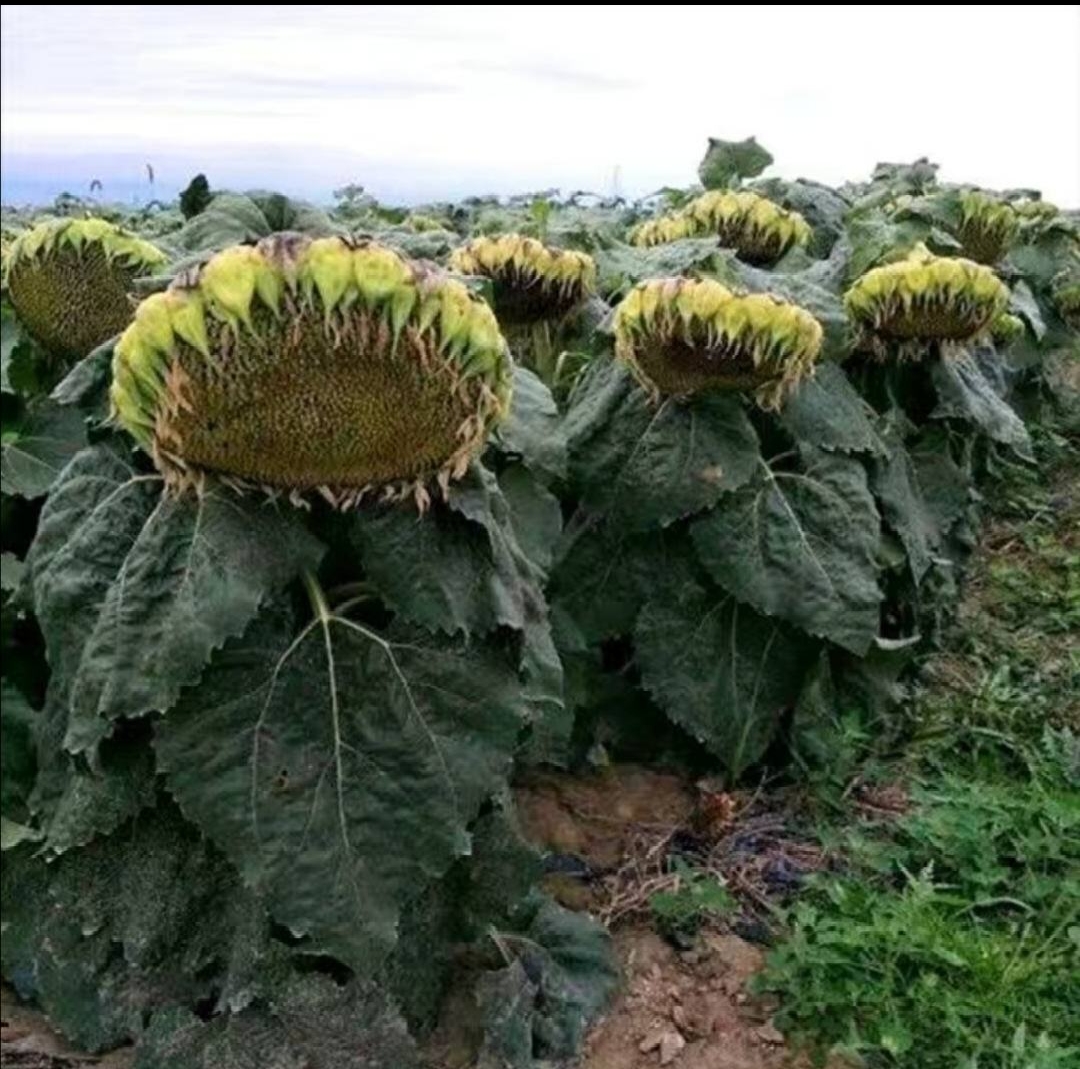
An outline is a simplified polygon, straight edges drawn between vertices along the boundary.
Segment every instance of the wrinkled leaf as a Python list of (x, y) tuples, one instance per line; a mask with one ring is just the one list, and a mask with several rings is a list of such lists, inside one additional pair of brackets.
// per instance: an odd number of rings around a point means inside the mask
[(2, 683), (0, 703), (0, 813), (6, 818), (21, 821), (28, 816), (27, 802), (33, 787), (36, 768), (34, 738), (35, 713), (20, 691), (6, 679)]
[(21, 583), (26, 571), (25, 562), (19, 559), (14, 553), (5, 552), (0, 555), (0, 588), (5, 594), (15, 592)]
[(1021, 419), (994, 388), (971, 354), (966, 352), (936, 360), (931, 369), (931, 375), (938, 397), (938, 403), (932, 414), (932, 418), (956, 418), (975, 424), (994, 440), (1013, 447), (1021, 456), (1029, 459), (1033, 457), (1029, 435)]
[(547, 386), (530, 370), (516, 365), (514, 372), (512, 403), (509, 415), (498, 427), (493, 437), (494, 444), (500, 451), (519, 456), (526, 465), (549, 481), (563, 478), (566, 470), (566, 444), (557, 407)]
[(321, 546), (302, 528), (296, 513), (213, 487), (200, 496), (163, 497), (159, 478), (140, 474), (103, 446), (84, 450), (66, 470), (42, 511), (38, 533), (28, 555), (34, 605), (54, 672), (50, 686), (53, 698), (71, 709), (64, 745), (76, 752), (91, 748), (111, 732), (113, 719), (169, 710), (183, 685), (196, 680), (213, 650), (244, 628), (267, 597), (321, 557)]
[(760, 458), (757, 436), (737, 395), (700, 395), (684, 403), (668, 396), (653, 406), (621, 362), (599, 360), (590, 371), (589, 382), (577, 394), (566, 421), (571, 454), (571, 480), (587, 508), (609, 514), (611, 521), (628, 532), (666, 526), (684, 517), (711, 507), (725, 494), (743, 485), (752, 475)]
[(951, 434), (939, 425), (929, 427), (913, 442), (909, 443), (908, 450), (916, 470), (925, 506), (939, 531), (943, 533), (950, 531), (967, 512), (972, 497), (972, 481), (969, 472), (954, 459), (950, 447)]
[(570, 527), (565, 534), (551, 582), (551, 605), (570, 616), (587, 645), (615, 636), (629, 634), (646, 594), (657, 582), (678, 582), (695, 567), (684, 531), (663, 531), (629, 536), (615, 524), (592, 517)]
[(386, 634), (325, 610), (296, 632), (290, 611), (266, 610), (242, 638), (230, 642), (156, 730), (158, 762), (182, 807), (238, 863), (248, 882), (263, 890), (274, 915), (297, 933), (311, 932), (322, 946), (360, 973), (371, 974), (394, 945), (401, 906), (470, 849), (468, 828), (483, 801), (502, 784), (524, 715), (516, 672), (505, 657), (475, 642), (466, 645), (399, 627)]
[(874, 459), (871, 468), (870, 485), (881, 507), (883, 516), (902, 542), (915, 582), (921, 581), (930, 566), (934, 550), (940, 544), (941, 533), (934, 513), (928, 504), (916, 467), (905, 445), (899, 413), (894, 413), (882, 423), (882, 434), (888, 448), (888, 455)]
[(786, 401), (780, 414), (780, 422), (796, 440), (830, 451), (882, 453), (884, 448), (874, 429), (872, 421), (873, 412), (852, 386), (842, 368), (835, 364), (825, 363), (819, 367), (813, 377), (802, 382), (792, 396)]
[(773, 162), (773, 155), (757, 143), (753, 136), (741, 141), (729, 141), (709, 137), (708, 149), (698, 168), (699, 178), (706, 189), (726, 188), (737, 184), (739, 179), (754, 178)]
[(529, 621), (543, 617), (543, 603), (539, 588), (541, 573), (518, 544), (510, 510), (493, 474), (476, 465), (467, 477), (454, 485), (447, 504), (438, 503), (423, 517), (410, 507), (395, 506), (357, 511), (350, 520), (350, 536), (360, 552), (364, 568), (387, 603), (407, 620), (435, 631), (482, 635), (502, 625), (522, 632)]
[(670, 716), (724, 762), (734, 778), (760, 758), (768, 746), (785, 710), (794, 703), (814, 654), (815, 644), (775, 621), (761, 616), (729, 595), (711, 594), (698, 584), (687, 584), (680, 589), (664, 587), (648, 600), (638, 620), (634, 637), (643, 684)]
[(546, 1059), (565, 1059), (579, 1052), (588, 1024), (598, 1015), (616, 988), (618, 975), (607, 932), (591, 918), (567, 910), (543, 898), (527, 926), (517, 931), (501, 931), (491, 934), (504, 956), (512, 959), (506, 968), (483, 976), (477, 992), (485, 1033), (478, 1064), (481, 1069), (532, 1069), (534, 1055)]
[(5, 856), (0, 879), (5, 927), (0, 950), (4, 973), (24, 998), (33, 998), (70, 1041), (91, 1052), (113, 1048), (141, 1033), (144, 1013), (171, 1002), (194, 1002), (205, 989), (197, 976), (224, 976), (239, 916), (253, 912), (231, 868), (197, 831), (184, 823), (174, 807), (165, 803), (115, 832), (48, 863), (24, 847)]
[(512, 524), (519, 545), (532, 564), (545, 574), (550, 570), (562, 527), (562, 512), (559, 500), (530, 470), (520, 465), (511, 465), (498, 475), (498, 485), (509, 507)]
[(64, 378), (54, 388), (50, 397), (58, 404), (75, 406), (99, 420), (107, 418), (111, 406), (108, 394), (112, 379), (112, 363), (115, 339), (111, 339), (74, 365)]
[(419, 1055), (400, 1015), (381, 990), (356, 980), (341, 986), (327, 975), (296, 976), (275, 992), (270, 1003), (253, 1006), (239, 1013), (219, 1015), (207, 1021), (187, 1009), (176, 1007), (155, 1013), (138, 1044), (133, 1069), (409, 1069), (420, 1066)]
[(5, 428), (0, 465), (0, 475), (5, 493), (31, 498), (40, 497), (47, 493), (64, 467), (86, 445), (86, 431), (83, 414), (76, 410), (60, 407), (45, 397), (33, 402), (14, 428)]
[(85, 768), (71, 761), (61, 793), (50, 806), (43, 847), (54, 857), (91, 842), (97, 837), (109, 834), (155, 801), (157, 786), (152, 753), (145, 744), (113, 747), (110, 739), (95, 767)]
[(1046, 326), (1039, 306), (1028, 284), (1021, 280), (1014, 285), (1010, 298), (1010, 311), (1024, 319), (1037, 341), (1041, 341), (1046, 333)]
[(771, 471), (763, 463), (754, 482), (726, 498), (722, 505), (692, 525), (693, 540), (700, 560), (717, 584), (766, 615), (779, 617), (814, 635), (825, 637), (859, 654), (866, 651), (878, 631), (878, 607), (882, 596), (877, 584), (875, 563), (881, 522), (867, 487), (865, 471), (856, 461), (822, 453), (805, 472)]
[(609, 297), (622, 295), (639, 282), (649, 278), (682, 276), (693, 277), (719, 277), (723, 282), (734, 279), (734, 254), (720, 248), (716, 237), (680, 240), (647, 248), (619, 244), (597, 250), (598, 287), (602, 294)]

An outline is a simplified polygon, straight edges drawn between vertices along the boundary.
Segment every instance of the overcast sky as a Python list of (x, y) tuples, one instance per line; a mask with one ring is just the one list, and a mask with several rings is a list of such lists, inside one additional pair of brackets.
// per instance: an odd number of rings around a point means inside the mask
[(95, 177), (118, 199), (147, 195), (144, 162), (154, 164), (160, 193), (174, 193), (197, 170), (205, 170), (214, 186), (273, 187), (326, 199), (333, 187), (355, 180), (385, 200), (407, 200), (560, 187), (635, 194), (692, 181), (708, 135), (737, 139), (753, 134), (777, 157), (772, 173), (831, 182), (866, 176), (876, 162), (928, 156), (942, 165), (943, 178), (995, 187), (1034, 186), (1065, 206), (1080, 206), (1080, 6), (888, 7), (369, 7), (32, 6), (3, 7), (0, 160), (5, 202), (49, 199), (62, 188), (83, 193)]

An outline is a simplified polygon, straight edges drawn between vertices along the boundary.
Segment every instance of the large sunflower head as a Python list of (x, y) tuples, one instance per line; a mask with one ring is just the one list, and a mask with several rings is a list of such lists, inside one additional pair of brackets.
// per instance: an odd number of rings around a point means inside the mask
[(681, 397), (705, 390), (751, 391), (762, 408), (775, 408), (812, 369), (821, 351), (823, 333), (821, 325), (807, 310), (769, 294), (737, 294), (716, 281), (675, 278), (644, 281), (636, 286), (617, 307), (614, 322), (617, 357), (625, 361), (646, 390), (654, 397), (662, 393)]
[(146, 241), (100, 218), (52, 220), (39, 224), (15, 238), (5, 255), (5, 277), (12, 304), (26, 330), (50, 353), (67, 361), (79, 359), (118, 333), (132, 320), (133, 308), (132, 296), (134, 280), (163, 266), (167, 259), (164, 253)]
[(918, 244), (905, 258), (868, 270), (848, 290), (844, 297), (847, 313), (874, 349), (885, 355), (892, 343), (900, 354), (917, 355), (925, 342), (959, 343), (977, 338), (1008, 305), (1009, 291), (990, 268), (966, 259), (937, 256)]
[(511, 369), (506, 344), (489, 307), (461, 283), (428, 264), (416, 263), (374, 242), (278, 234), (251, 246), (230, 247), (142, 303), (115, 349), (112, 394), (116, 417), (153, 456), (172, 488), (183, 489), (211, 474), (238, 486), (260, 486), (299, 498), (313, 491), (344, 508), (375, 492), (392, 499), (411, 495), (424, 507), (432, 480), (446, 490), (481, 449), (489, 428), (508, 410)]
[(516, 234), (505, 234), (497, 237), (479, 237), (454, 250), (449, 263), (456, 272), (488, 278), (492, 285), (495, 312), (501, 322), (510, 325), (531, 323), (560, 318), (596, 291), (596, 264), (590, 256), (580, 251), (554, 249), (535, 239)]
[(810, 228), (799, 213), (787, 210), (754, 192), (713, 190), (699, 196), (677, 212), (640, 224), (630, 235), (631, 243), (641, 246), (650, 246), (686, 237), (717, 236), (721, 245), (734, 249), (739, 258), (751, 264), (770, 266), (792, 247), (807, 245), (812, 235)]

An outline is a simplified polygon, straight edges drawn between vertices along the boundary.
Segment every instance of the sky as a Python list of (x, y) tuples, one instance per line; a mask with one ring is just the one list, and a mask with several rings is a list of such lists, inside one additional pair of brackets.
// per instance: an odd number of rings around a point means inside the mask
[(174, 195), (199, 170), (218, 188), (272, 188), (326, 202), (334, 188), (356, 181), (383, 201), (404, 203), (560, 187), (632, 196), (692, 182), (708, 136), (737, 140), (753, 134), (777, 159), (768, 173), (834, 183), (867, 176), (875, 163), (928, 157), (942, 165), (941, 178), (995, 188), (1034, 187), (1063, 206), (1080, 207), (1080, 6), (632, 7), (326, 6), (4, 6), (0, 39), (0, 195), (5, 203), (46, 202), (62, 190), (84, 195), (97, 178), (107, 199), (134, 201)]

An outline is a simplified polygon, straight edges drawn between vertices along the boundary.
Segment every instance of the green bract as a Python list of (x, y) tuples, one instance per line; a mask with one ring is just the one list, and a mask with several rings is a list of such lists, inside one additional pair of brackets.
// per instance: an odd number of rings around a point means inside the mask
[(40, 224), (17, 237), (5, 251), (5, 276), (12, 303), (24, 327), (51, 353), (66, 359), (79, 359), (122, 330), (131, 320), (133, 306), (130, 296), (134, 279), (164, 264), (167, 256), (153, 245), (102, 219), (58, 219)]
[(766, 265), (774, 263), (793, 245), (807, 245), (812, 232), (800, 213), (788, 211), (771, 201), (752, 192), (732, 192), (715, 190), (706, 193), (692, 201), (679, 211), (641, 224), (630, 235), (631, 244), (649, 246), (690, 237), (699, 237), (717, 234), (721, 245), (733, 248), (741, 259), (753, 264)]
[(895, 349), (901, 356), (918, 356), (922, 351), (921, 342), (965, 342), (979, 336), (1008, 305), (1009, 291), (989, 268), (966, 259), (935, 256), (919, 244), (904, 259), (871, 269), (863, 275), (849, 288), (844, 299), (847, 312), (873, 349), (882, 354)]
[(1024, 322), (1020, 317), (1007, 313), (1001, 313), (995, 317), (990, 326), (991, 335), (995, 344), (1006, 345), (1022, 336), (1024, 332)]
[(181, 490), (211, 473), (237, 485), (257, 485), (296, 496), (315, 490), (336, 506), (347, 507), (376, 491), (389, 499), (413, 496), (422, 508), (429, 499), (427, 484), (435, 479), (445, 492), (450, 480), (460, 478), (509, 404), (511, 367), (506, 346), (490, 308), (458, 281), (373, 242), (281, 234), (251, 246), (230, 247), (139, 306), (134, 322), (115, 347), (112, 399), (117, 418), (151, 454), (171, 485)]
[(994, 264), (1004, 255), (1019, 229), (1020, 220), (1015, 209), (1008, 203), (974, 190), (964, 192), (960, 197), (960, 222), (956, 232), (965, 252), (971, 259), (984, 264)]
[(506, 234), (496, 238), (486, 237), (476, 238), (453, 252), (449, 263), (455, 271), (489, 278), (493, 284), (495, 310), (500, 319), (508, 323), (526, 323), (560, 317), (596, 291), (596, 265), (590, 256), (579, 251), (551, 249), (537, 240), (517, 234)]
[(715, 281), (676, 278), (645, 281), (634, 288), (617, 308), (615, 316), (616, 355), (628, 364), (643, 387), (654, 397), (661, 393), (684, 397), (702, 390), (752, 391), (760, 406), (773, 409), (812, 369), (822, 347), (823, 327), (808, 311), (768, 294), (737, 294)]

